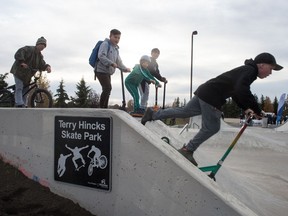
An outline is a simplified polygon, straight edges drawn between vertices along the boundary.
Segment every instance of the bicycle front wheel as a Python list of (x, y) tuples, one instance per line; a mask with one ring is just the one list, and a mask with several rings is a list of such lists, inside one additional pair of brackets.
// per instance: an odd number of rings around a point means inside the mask
[(51, 94), (46, 90), (44, 89), (36, 89), (31, 96), (30, 101), (30, 103), (31, 107), (36, 108), (51, 108), (53, 103)]
[(14, 95), (9, 91), (5, 89), (4, 89), (0, 91), (0, 107), (13, 107), (15, 102), (14, 101)]

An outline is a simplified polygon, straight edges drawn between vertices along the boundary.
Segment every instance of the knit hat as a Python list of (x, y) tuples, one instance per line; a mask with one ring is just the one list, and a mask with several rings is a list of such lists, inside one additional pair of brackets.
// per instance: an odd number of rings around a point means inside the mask
[(145, 61), (149, 62), (150, 64), (151, 60), (150, 57), (147, 55), (143, 55), (140, 60), (140, 62)]
[(278, 71), (282, 69), (283, 67), (277, 64), (274, 56), (269, 53), (262, 53), (258, 55), (257, 55), (254, 60), (255, 63), (257, 64), (264, 63), (269, 64), (275, 66), (275, 69), (272, 69)]
[(36, 45), (41, 44), (45, 45), (45, 48), (47, 46), (47, 42), (45, 38), (43, 36), (39, 38), (38, 39), (36, 43)]

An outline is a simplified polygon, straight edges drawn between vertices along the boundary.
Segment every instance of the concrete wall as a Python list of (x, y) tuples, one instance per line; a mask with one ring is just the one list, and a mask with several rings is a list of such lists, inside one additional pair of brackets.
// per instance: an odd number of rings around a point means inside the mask
[[(252, 211), (231, 195), (220, 190), (217, 184), (186, 160), (175, 150), (160, 139), (152, 132), (126, 113), (119, 110), (81, 109), (28, 109), (0, 109), (0, 154), (5, 160), (19, 168), (27, 176), (50, 188), (53, 192), (72, 200), (93, 213), (99, 216), (123, 215), (127, 216), (158, 215), (172, 216), (179, 215), (215, 215), (255, 215)], [(54, 180), (54, 147), (55, 143), (54, 136), (54, 126), (55, 116), (111, 117), (113, 121), (112, 148), (112, 169), (111, 173), (112, 179), (112, 188), (110, 192), (68, 183), (59, 182)]]

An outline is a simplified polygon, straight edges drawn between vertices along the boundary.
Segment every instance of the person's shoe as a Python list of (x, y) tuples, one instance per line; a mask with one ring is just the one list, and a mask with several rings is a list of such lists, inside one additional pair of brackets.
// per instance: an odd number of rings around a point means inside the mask
[(191, 151), (186, 148), (186, 146), (183, 146), (182, 148), (177, 151), (180, 153), (186, 158), (193, 164), (196, 166), (198, 166), (198, 164), (195, 160), (193, 156), (194, 151)]
[(147, 121), (151, 121), (152, 120), (153, 110), (152, 108), (147, 108), (142, 119), (141, 118), (141, 122), (144, 126), (145, 125)]

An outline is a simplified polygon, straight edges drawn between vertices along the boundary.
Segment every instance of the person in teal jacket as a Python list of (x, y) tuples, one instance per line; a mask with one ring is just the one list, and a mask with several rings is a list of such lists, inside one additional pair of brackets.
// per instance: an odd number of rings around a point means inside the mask
[(129, 74), (125, 80), (125, 85), (127, 89), (132, 96), (134, 101), (134, 111), (131, 113), (144, 114), (145, 110), (140, 108), (139, 98), (138, 87), (140, 83), (144, 80), (145, 80), (152, 83), (156, 85), (156, 87), (161, 87), (161, 85), (150, 73), (148, 69), (149, 64), (151, 61), (149, 56), (145, 55), (143, 56), (142, 56), (140, 60), (140, 64), (135, 65), (135, 66), (130, 74)]

